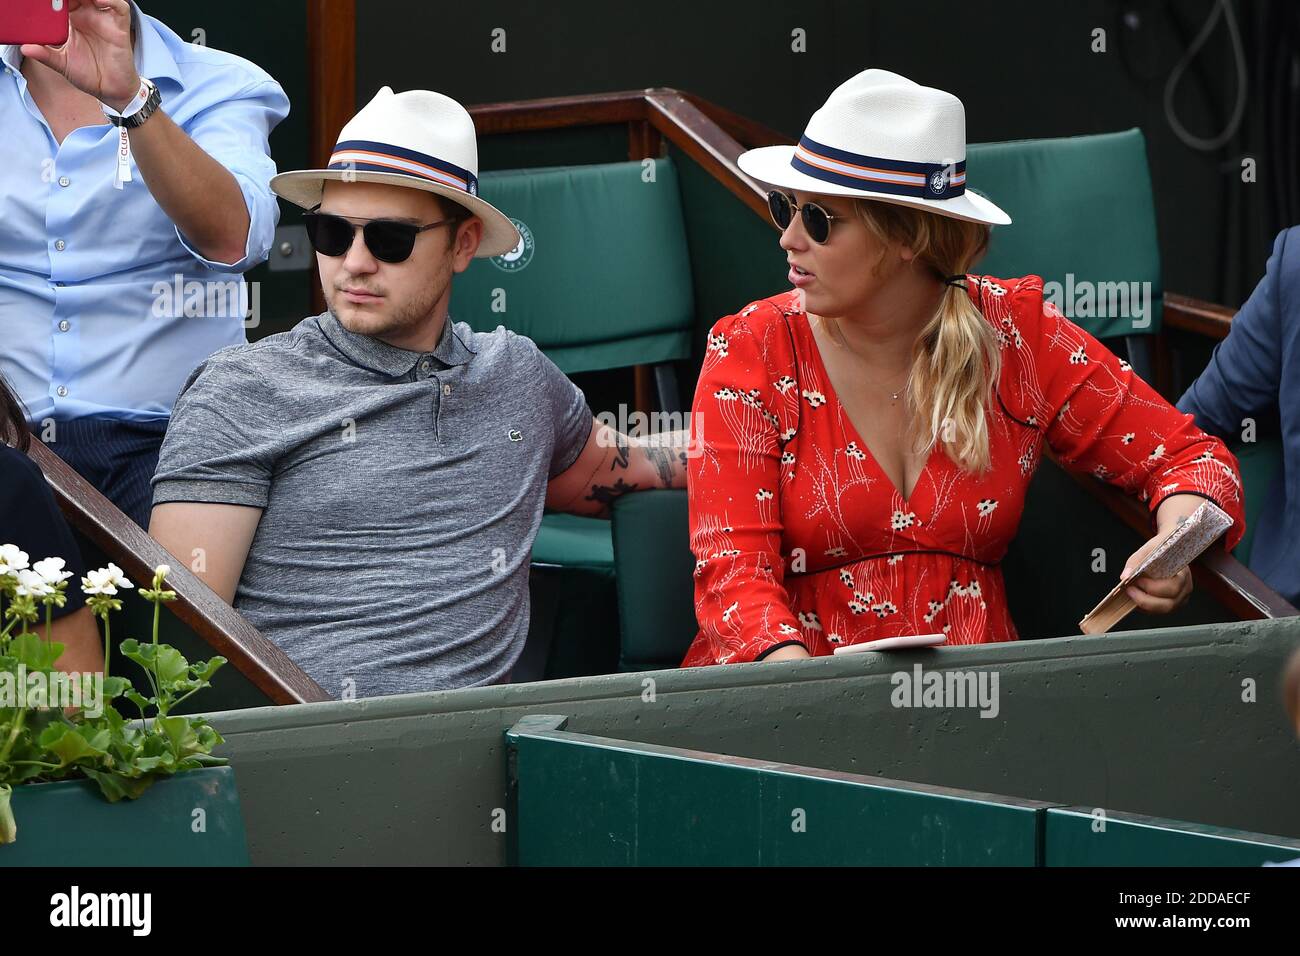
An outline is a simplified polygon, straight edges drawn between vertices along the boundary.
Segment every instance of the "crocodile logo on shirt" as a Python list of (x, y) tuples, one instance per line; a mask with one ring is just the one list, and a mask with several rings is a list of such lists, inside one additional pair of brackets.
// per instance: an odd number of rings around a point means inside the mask
[(520, 442), (523, 440), (523, 436), (520, 430), (516, 429), (512, 429), (507, 433), (511, 442)]

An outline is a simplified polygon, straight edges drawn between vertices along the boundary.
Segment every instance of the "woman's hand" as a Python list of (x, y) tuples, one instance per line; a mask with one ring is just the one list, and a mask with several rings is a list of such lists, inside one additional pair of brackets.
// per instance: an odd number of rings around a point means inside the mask
[[(1193, 590), (1191, 568), (1182, 568), (1174, 577), (1157, 579), (1144, 574), (1132, 581), (1125, 590), (1139, 608), (1152, 613), (1162, 614), (1169, 613), (1184, 604)], [(1157, 511), (1157, 533), (1127, 560), (1121, 577), (1125, 577), (1145, 559), (1165, 538), (1174, 529), (1201, 506), (1205, 499), (1195, 495), (1175, 494), (1163, 501)]]
[(64, 76), (71, 85), (116, 110), (124, 108), (135, 98), (142, 84), (134, 62), (131, 35), (131, 9), (127, 0), (69, 0), (69, 38), (59, 48), (29, 43), (20, 47), (23, 56), (49, 67)]
[(804, 646), (797, 644), (792, 644), (780, 648), (763, 658), (763, 662), (770, 662), (790, 660), (809, 659), (812, 657)]

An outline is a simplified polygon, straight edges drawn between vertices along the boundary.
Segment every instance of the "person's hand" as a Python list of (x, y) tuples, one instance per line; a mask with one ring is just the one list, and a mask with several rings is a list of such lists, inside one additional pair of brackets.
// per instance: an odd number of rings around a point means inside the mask
[[(1186, 602), (1192, 591), (1193, 586), (1191, 570), (1185, 567), (1172, 577), (1156, 579), (1144, 574), (1129, 583), (1125, 591), (1138, 607), (1151, 613), (1162, 614), (1171, 612)], [(1121, 577), (1125, 577), (1135, 568), (1183, 521), (1200, 506), (1203, 500), (1196, 496), (1180, 494), (1171, 496), (1162, 502), (1157, 514), (1157, 533), (1127, 559)]]
[(73, 86), (118, 111), (130, 104), (140, 90), (141, 80), (136, 69), (131, 43), (131, 9), (127, 0), (69, 0), (69, 39), (60, 47), (26, 44), (21, 47), (21, 55), (61, 73)]
[(763, 658), (763, 662), (771, 662), (788, 660), (809, 659), (812, 657), (804, 646), (796, 644), (792, 644), (780, 648)]

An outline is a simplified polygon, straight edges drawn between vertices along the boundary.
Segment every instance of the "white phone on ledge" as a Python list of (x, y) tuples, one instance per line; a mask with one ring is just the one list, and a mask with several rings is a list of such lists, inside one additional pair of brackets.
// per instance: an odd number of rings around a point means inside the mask
[(947, 635), (941, 633), (920, 635), (905, 635), (880, 639), (856, 644), (836, 647), (833, 653), (839, 655), (875, 651), (893, 650), (942, 645), (947, 641)]

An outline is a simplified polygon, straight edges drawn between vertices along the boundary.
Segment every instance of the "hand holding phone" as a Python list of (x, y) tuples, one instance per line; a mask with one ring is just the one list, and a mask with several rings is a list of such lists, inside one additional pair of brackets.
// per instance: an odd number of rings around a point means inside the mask
[[(28, 39), (21, 47), (21, 54), (62, 74), (73, 86), (115, 109), (122, 109), (137, 96), (141, 81), (135, 66), (131, 34), (131, 7), (128, 0), (61, 0), (67, 8), (60, 13), (66, 23), (62, 40), (51, 46), (49, 41)], [(42, 18), (52, 14), (48, 9), (57, 0), (6, 0), (12, 6), (5, 14), (11, 18), (14, 10), (26, 10), (29, 21), (39, 13)]]

